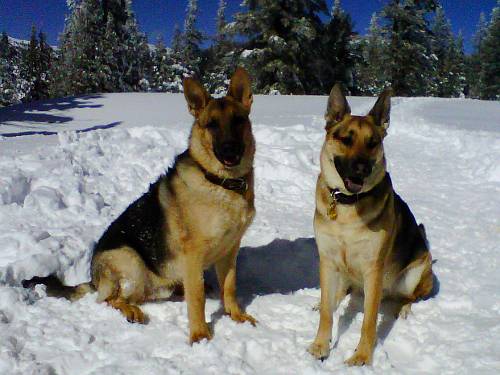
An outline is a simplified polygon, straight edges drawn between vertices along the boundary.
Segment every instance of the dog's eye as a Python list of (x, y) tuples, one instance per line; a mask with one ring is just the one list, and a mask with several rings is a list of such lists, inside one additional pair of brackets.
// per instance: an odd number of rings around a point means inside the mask
[(232, 124), (235, 125), (241, 125), (247, 122), (247, 118), (246, 118), (242, 116), (235, 116), (232, 121)]
[(368, 149), (373, 149), (379, 145), (379, 142), (376, 140), (372, 138), (368, 141), (367, 146)]

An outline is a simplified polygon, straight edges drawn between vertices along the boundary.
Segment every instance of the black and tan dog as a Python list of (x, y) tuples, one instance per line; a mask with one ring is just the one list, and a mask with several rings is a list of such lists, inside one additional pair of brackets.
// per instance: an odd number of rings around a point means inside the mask
[(177, 285), (182, 284), (187, 303), (191, 343), (212, 337), (205, 319), (204, 270), (215, 265), (225, 311), (234, 321), (255, 323), (254, 318), (242, 312), (236, 300), (236, 260), (242, 236), (255, 216), (253, 169), (255, 143), (249, 118), (252, 101), (251, 82), (246, 70), (239, 68), (234, 74), (226, 97), (213, 99), (200, 83), (190, 78), (184, 79), (184, 93), (190, 112), (195, 119), (191, 132), (188, 149), (177, 157), (173, 167), (150, 187), (149, 191), (129, 206), (109, 227), (98, 242), (94, 250), (91, 267), (91, 283), (73, 287), (63, 287), (53, 278), (35, 278), (31, 284), (38, 281), (48, 284), (48, 293), (74, 299), (94, 288), (98, 293), (98, 301), (106, 302), (120, 311), (129, 321), (144, 322), (145, 318), (138, 304), (167, 297)]
[(400, 316), (405, 317), (410, 310), (411, 303), (430, 294), (433, 284), (432, 264), (423, 227), (417, 225), (415, 219), (407, 205), (393, 190), (390, 177), (386, 170), (386, 164), (382, 142), (389, 122), (390, 102), (390, 91), (386, 90), (378, 99), (374, 107), (367, 116), (354, 116), (350, 114), (350, 108), (339, 85), (334, 85), (329, 98), (326, 116), (326, 137), (320, 156), (321, 171), (317, 182), (316, 195), (316, 210), (314, 220), (315, 235), (320, 257), (320, 284), (321, 288), (320, 321), (317, 336), (308, 351), (317, 358), (322, 360), (329, 355), (332, 326), (332, 315), (350, 288), (358, 288), (364, 292), (364, 316), (359, 344), (354, 354), (345, 362), (350, 365), (370, 364), (376, 339), (376, 324), (380, 302), (383, 297), (393, 297), (403, 302)]

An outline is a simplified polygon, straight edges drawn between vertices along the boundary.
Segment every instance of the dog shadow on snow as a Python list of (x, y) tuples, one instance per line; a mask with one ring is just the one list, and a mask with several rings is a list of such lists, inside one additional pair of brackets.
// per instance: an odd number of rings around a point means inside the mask
[[(319, 288), (319, 256), (314, 238), (299, 238), (293, 241), (282, 239), (276, 239), (266, 245), (258, 247), (241, 247), (237, 260), (237, 295), (242, 308), (246, 308), (257, 297), (276, 293), (287, 294), (306, 288)], [(338, 325), (337, 342), (333, 343), (335, 348), (340, 336), (348, 330), (358, 313), (363, 311), (363, 295), (358, 292), (352, 292), (347, 308), (340, 314)], [(378, 337), (383, 342), (390, 332), (396, 320), (400, 305), (396, 301), (384, 300), (381, 305), (380, 311), (382, 318), (378, 325)], [(205, 276), (208, 297), (218, 298), (219, 290), (216, 276), (214, 271), (208, 271)], [(211, 316), (212, 326), (223, 316), (222, 306)], [(434, 287), (429, 298), (435, 297), (439, 291), (439, 281), (434, 274)]]

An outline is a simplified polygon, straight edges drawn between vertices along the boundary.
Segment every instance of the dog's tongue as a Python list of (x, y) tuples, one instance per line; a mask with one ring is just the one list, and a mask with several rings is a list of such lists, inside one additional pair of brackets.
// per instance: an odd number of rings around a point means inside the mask
[(239, 162), (239, 160), (235, 159), (224, 159), (224, 164), (229, 167), (232, 167), (238, 164)]
[(350, 178), (346, 178), (344, 182), (347, 190), (352, 193), (359, 193), (361, 190), (363, 186), (362, 182), (355, 180), (357, 181), (352, 181), (354, 180)]

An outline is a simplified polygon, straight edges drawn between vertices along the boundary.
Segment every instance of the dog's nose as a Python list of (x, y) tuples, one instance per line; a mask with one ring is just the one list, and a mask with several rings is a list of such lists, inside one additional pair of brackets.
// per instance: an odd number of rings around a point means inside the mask
[(372, 167), (371, 163), (367, 160), (357, 160), (354, 162), (353, 169), (354, 171), (357, 175), (365, 177), (371, 174)]
[(227, 156), (229, 157), (233, 156), (233, 157), (239, 154), (239, 147), (236, 143), (232, 142), (227, 142), (221, 145), (221, 153), (223, 156)]

